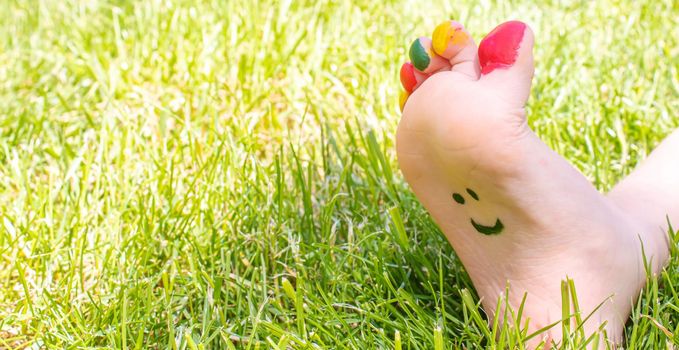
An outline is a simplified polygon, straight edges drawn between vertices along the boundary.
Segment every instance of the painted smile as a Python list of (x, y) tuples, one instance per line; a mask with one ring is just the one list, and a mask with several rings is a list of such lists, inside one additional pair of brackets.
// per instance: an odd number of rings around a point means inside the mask
[[(471, 223), (474, 228), (478, 232), (482, 234), (489, 235), (495, 235), (501, 233), (505, 227), (498, 217), (495, 223), (493, 226), (488, 226), (477, 223), (474, 219), (471, 219)], [(461, 205), (464, 205), (466, 201), (462, 194), (458, 193), (453, 193), (452, 197), (454, 201)], [(467, 188), (466, 191), (469, 196), (476, 201), (479, 201), (479, 197), (477, 193), (471, 189)]]
[(471, 218), (471, 223), (474, 228), (480, 233), (488, 235), (492, 235), (500, 233), (504, 228), (504, 226), (500, 220), (498, 219), (497, 218), (494, 226), (487, 226), (479, 224), (472, 219)]

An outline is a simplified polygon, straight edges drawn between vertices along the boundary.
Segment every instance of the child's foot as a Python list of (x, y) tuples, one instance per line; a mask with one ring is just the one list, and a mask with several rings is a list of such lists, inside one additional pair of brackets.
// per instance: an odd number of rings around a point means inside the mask
[[(598, 191), (565, 160), (546, 146), (527, 126), (524, 106), (528, 97), (533, 71), (532, 47), (534, 35), (524, 23), (514, 21), (501, 24), (482, 40), (478, 49), (466, 30), (459, 23), (451, 21), (437, 26), (430, 40), (422, 37), (414, 42), (410, 51), (411, 63), (406, 63), (401, 70), (401, 80), (407, 92), (402, 96), (403, 114), (397, 133), (397, 154), (402, 172), (418, 198), (431, 214), (453, 246), (472, 279), (486, 311), (491, 317), (508, 281), (510, 285), (509, 302), (516, 311), (527, 292), (524, 315), (530, 318), (530, 332), (562, 319), (561, 280), (574, 279), (583, 319), (603, 303), (584, 325), (587, 335), (592, 334), (603, 322), (610, 341), (619, 342), (634, 300), (646, 281), (641, 244), (656, 273), (669, 256), (665, 233), (651, 223), (631, 218)], [(558, 342), (561, 338), (561, 325), (556, 325), (545, 335)]]

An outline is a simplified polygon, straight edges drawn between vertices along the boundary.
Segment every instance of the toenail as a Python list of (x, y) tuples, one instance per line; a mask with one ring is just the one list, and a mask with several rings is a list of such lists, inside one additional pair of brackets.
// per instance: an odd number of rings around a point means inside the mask
[(408, 96), (409, 98), (409, 93), (406, 91), (402, 91), (399, 97), (399, 104), (401, 112), (403, 111), (405, 103), (406, 103)]
[(481, 69), (481, 74), (487, 74), (498, 68), (508, 68), (514, 64), (518, 55), (518, 50), (524, 35), (526, 25), (518, 21), (509, 21), (498, 26), (481, 41), (478, 52)]
[(468, 42), (469, 37), (462, 27), (462, 25), (454, 21), (447, 21), (438, 25), (435, 29), (432, 36), (432, 45), (434, 52), (445, 58), (450, 59), (464, 45)]
[(403, 86), (408, 93), (412, 93), (412, 92), (417, 84), (417, 80), (414, 71), (413, 63), (407, 62), (402, 65), (400, 72), (400, 79)]

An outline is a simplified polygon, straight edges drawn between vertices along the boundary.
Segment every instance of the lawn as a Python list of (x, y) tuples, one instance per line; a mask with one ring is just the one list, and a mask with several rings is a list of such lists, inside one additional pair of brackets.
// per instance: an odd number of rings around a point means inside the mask
[[(464, 267), (402, 178), (395, 158), (394, 135), (398, 120), (398, 70), (414, 37), (428, 34), (441, 21), (452, 17), (464, 23), (477, 40), (503, 20), (520, 19), (531, 25), (536, 35), (536, 74), (528, 108), (530, 125), (546, 143), (573, 163), (603, 192), (632, 170), (679, 122), (679, 4), (673, 0), (609, 1), (437, 1), (301, 0), (253, 1), (2, 0), (0, 12), (0, 348), (310, 349), (447, 349), (515, 346), (527, 334), (489, 326)], [(674, 254), (664, 274), (649, 282), (627, 327), (627, 347), (637, 349), (664, 348), (679, 340), (679, 254)], [(584, 341), (575, 329), (567, 347), (576, 348)]]

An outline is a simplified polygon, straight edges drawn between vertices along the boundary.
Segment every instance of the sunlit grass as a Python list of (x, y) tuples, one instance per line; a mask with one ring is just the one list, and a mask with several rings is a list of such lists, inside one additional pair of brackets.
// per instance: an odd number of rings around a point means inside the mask
[[(536, 32), (536, 76), (528, 108), (530, 123), (543, 140), (575, 165), (604, 192), (636, 165), (668, 133), (678, 126), (679, 7), (674, 1), (553, 1), (549, 2), (443, 1), (430, 2), (358, 1), (183, 1), (5, 0), (0, 7), (0, 348), (26, 347), (199, 348), (399, 348), (407, 349), (504, 347), (520, 345), (528, 334), (487, 323), (465, 270), (398, 172), (392, 138), (399, 118), (397, 71), (414, 36), (427, 35), (442, 18), (462, 20), (477, 39), (506, 19), (523, 19)], [(629, 349), (663, 348), (679, 330), (678, 266), (676, 254), (666, 272), (648, 285), (627, 329)], [(586, 339), (575, 330), (570, 346), (576, 347)]]

